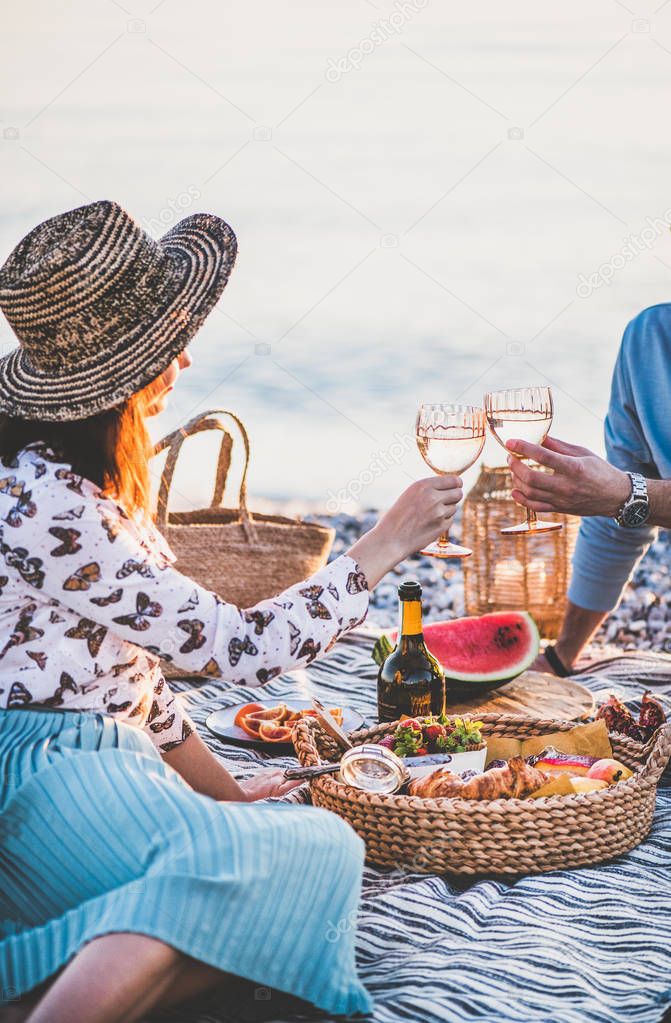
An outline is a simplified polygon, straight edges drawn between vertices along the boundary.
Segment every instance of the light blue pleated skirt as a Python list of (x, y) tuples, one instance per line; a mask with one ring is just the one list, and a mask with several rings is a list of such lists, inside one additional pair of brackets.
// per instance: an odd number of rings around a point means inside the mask
[(363, 843), (342, 820), (323, 810), (302, 806), (222, 803), (196, 793), (160, 757), (145, 733), (99, 713), (0, 710), (0, 987), (5, 1000), (25, 993), (58, 971), (90, 940), (110, 932), (138, 932), (158, 938), (186, 954), (229, 973), (300, 997), (335, 1015), (371, 1011), (371, 1000), (357, 978), (354, 955), (354, 933), (363, 861)]

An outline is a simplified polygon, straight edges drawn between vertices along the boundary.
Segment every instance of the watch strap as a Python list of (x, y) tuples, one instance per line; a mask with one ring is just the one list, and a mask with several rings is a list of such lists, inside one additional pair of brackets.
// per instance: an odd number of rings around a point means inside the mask
[(632, 492), (629, 499), (647, 499), (647, 483), (644, 476), (642, 474), (634, 472), (628, 472), (632, 485)]
[(546, 659), (557, 676), (564, 678), (570, 676), (571, 672), (562, 661), (557, 653), (554, 645), (548, 645), (543, 652)]
[(631, 482), (631, 490), (630, 494), (620, 508), (615, 518), (616, 523), (623, 528), (631, 524), (626, 522), (625, 515), (626, 511), (634, 502), (643, 501), (647, 504), (649, 503), (647, 481), (643, 475), (637, 472), (627, 471), (627, 474)]

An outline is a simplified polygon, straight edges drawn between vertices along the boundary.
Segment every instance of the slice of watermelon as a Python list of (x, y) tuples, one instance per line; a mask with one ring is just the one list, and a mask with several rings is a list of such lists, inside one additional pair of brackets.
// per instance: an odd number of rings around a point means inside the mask
[[(539, 652), (539, 632), (531, 616), (528, 612), (507, 611), (476, 617), (466, 617), (449, 621), (431, 623), (424, 626), (424, 637), (428, 648), (441, 664), (448, 680), (489, 683), (511, 680), (529, 668)], [(373, 652), (374, 659), (381, 665), (393, 648), (397, 633), (393, 632), (378, 639)]]

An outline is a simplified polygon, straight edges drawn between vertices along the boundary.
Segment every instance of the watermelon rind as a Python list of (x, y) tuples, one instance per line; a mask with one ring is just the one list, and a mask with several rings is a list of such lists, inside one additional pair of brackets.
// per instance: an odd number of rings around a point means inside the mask
[[(447, 681), (482, 684), (493, 683), (502, 684), (512, 680), (529, 668), (538, 655), (540, 648), (540, 637), (534, 618), (527, 612), (513, 612), (507, 611), (500, 614), (505, 615), (515, 614), (524, 619), (529, 631), (529, 644), (526, 651), (517, 662), (507, 664), (504, 670), (489, 672), (458, 672), (449, 663), (441, 662)], [(373, 659), (380, 666), (394, 648), (395, 632), (382, 634), (376, 642), (372, 652)], [(451, 621), (478, 621), (482, 618), (496, 618), (497, 612), (483, 616), (472, 616)], [(428, 650), (431, 650), (430, 626), (425, 632)], [(446, 621), (435, 625), (447, 625)]]
[(380, 668), (384, 662), (394, 649), (394, 644), (386, 633), (383, 633), (377, 640), (373, 648), (372, 655), (373, 659)]

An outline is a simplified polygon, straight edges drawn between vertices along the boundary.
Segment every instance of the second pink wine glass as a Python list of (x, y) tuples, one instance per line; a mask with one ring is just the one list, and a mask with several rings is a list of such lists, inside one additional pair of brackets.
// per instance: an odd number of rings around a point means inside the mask
[[(546, 386), (534, 386), (488, 392), (483, 399), (488, 424), (493, 435), (509, 454), (506, 444), (509, 440), (520, 439), (539, 445), (543, 444), (553, 421), (553, 402), (550, 388)], [(526, 522), (501, 529), (502, 534), (509, 535), (545, 533), (562, 529), (562, 524), (557, 522), (539, 521), (535, 511), (526, 508)]]

